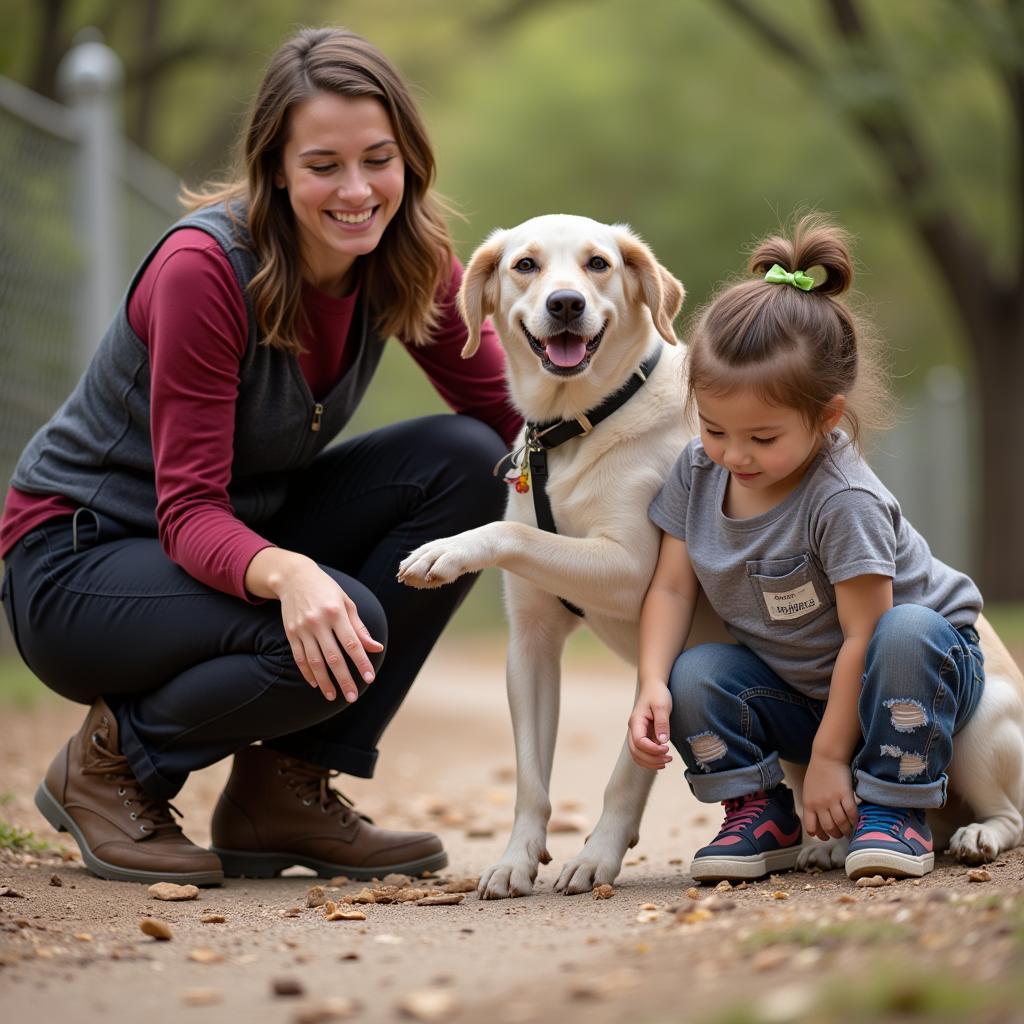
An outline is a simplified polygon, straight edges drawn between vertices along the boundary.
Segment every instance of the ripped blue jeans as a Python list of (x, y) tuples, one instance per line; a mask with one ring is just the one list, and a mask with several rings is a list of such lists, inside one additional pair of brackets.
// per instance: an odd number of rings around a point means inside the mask
[[(862, 740), (851, 765), (855, 794), (862, 800), (893, 807), (936, 808), (944, 805), (954, 734), (964, 726), (977, 706), (984, 683), (984, 667), (976, 631), (971, 627), (956, 629), (934, 611), (917, 605), (899, 605), (888, 611), (880, 620), (867, 650), (859, 708)], [(714, 803), (774, 787), (783, 780), (779, 759), (806, 764), (826, 705), (792, 688), (745, 646), (715, 643), (696, 646), (678, 657), (668, 679), (674, 705), (670, 719), (671, 739), (687, 767), (686, 777), (696, 798)]]

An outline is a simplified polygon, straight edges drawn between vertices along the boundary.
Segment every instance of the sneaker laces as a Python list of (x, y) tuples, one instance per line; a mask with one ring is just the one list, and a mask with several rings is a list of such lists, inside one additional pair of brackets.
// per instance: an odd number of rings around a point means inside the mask
[(339, 771), (325, 768), (309, 763), (290, 758), (281, 758), (279, 771), (285, 776), (287, 786), (293, 789), (307, 807), (316, 802), (324, 814), (339, 815), (339, 824), (345, 826), (356, 817), (371, 823), (370, 818), (360, 813), (355, 807), (353, 801), (344, 794), (330, 786), (330, 781), (340, 775)]
[(902, 808), (894, 808), (870, 803), (863, 805), (858, 818), (857, 831), (865, 830), (889, 832), (897, 835), (903, 826), (909, 812)]
[(719, 832), (719, 836), (729, 832), (742, 832), (763, 812), (769, 801), (768, 795), (762, 790), (749, 795), (723, 801), (726, 817)]
[(80, 771), (85, 774), (105, 776), (111, 783), (119, 782), (118, 796), (125, 798), (124, 804), (127, 808), (137, 803), (139, 811), (132, 811), (130, 816), (133, 821), (141, 820), (139, 829), (148, 836), (164, 833), (180, 833), (181, 829), (174, 816), (182, 817), (181, 812), (168, 801), (151, 795), (144, 790), (131, 771), (127, 757), (106, 747), (100, 738), (102, 734), (97, 732), (91, 738), (92, 756)]

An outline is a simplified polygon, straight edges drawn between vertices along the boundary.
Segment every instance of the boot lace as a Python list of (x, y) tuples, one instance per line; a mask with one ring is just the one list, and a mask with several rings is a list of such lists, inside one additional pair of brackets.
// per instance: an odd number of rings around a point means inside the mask
[(743, 832), (766, 808), (769, 798), (762, 790), (746, 796), (722, 801), (726, 811), (726, 816), (718, 836), (731, 832)]
[(372, 824), (371, 818), (358, 812), (350, 798), (330, 786), (330, 781), (339, 776), (340, 772), (290, 758), (281, 757), (278, 771), (285, 777), (285, 784), (294, 791), (306, 807), (317, 803), (323, 813), (338, 817), (340, 826), (344, 826), (357, 818)]
[(94, 733), (91, 738), (93, 757), (82, 768), (82, 773), (103, 776), (113, 783), (119, 783), (117, 794), (122, 797), (125, 808), (138, 806), (138, 810), (130, 810), (130, 820), (139, 822), (139, 831), (148, 836), (181, 832), (174, 815), (182, 817), (181, 812), (168, 801), (150, 795), (141, 786), (131, 771), (126, 757), (109, 749), (104, 745), (102, 733)]

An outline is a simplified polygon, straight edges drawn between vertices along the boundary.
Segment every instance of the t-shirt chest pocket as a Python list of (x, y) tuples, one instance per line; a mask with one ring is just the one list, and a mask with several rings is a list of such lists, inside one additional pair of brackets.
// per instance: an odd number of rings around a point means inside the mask
[(831, 593), (824, 583), (811, 557), (806, 552), (796, 556), (780, 559), (746, 561), (746, 569), (762, 618), (767, 626), (775, 628), (787, 624), (803, 624), (815, 618), (832, 605)]

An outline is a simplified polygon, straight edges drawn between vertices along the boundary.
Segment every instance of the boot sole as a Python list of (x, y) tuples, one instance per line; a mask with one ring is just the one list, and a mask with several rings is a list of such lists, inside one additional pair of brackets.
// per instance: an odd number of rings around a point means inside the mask
[(39, 811), (55, 830), (68, 833), (75, 839), (87, 869), (102, 879), (150, 884), (162, 881), (169, 881), (179, 884), (193, 884), (199, 886), (214, 886), (222, 884), (224, 879), (224, 871), (183, 872), (163, 871), (159, 872), (124, 868), (104, 861), (93, 854), (78, 826), (64, 808), (52, 795), (43, 781), (36, 790), (34, 801)]
[(712, 856), (696, 859), (691, 863), (690, 875), (695, 881), (748, 880), (760, 878), (770, 873), (795, 868), (801, 848), (801, 846), (768, 852), (756, 857), (742, 857)]
[(211, 851), (219, 857), (226, 877), (271, 878), (294, 866), (301, 866), (314, 870), (321, 879), (344, 875), (356, 880), (370, 880), (394, 873), (415, 876), (427, 871), (436, 871), (448, 866), (448, 857), (445, 851), (411, 861), (368, 867), (361, 867), (325, 862), (312, 858), (286, 853), (257, 853), (229, 850), (212, 845)]
[(846, 857), (845, 866), (846, 874), (851, 880), (878, 875), (897, 878), (918, 878), (932, 871), (934, 866), (934, 852), (918, 856), (880, 850), (866, 849), (851, 853)]

